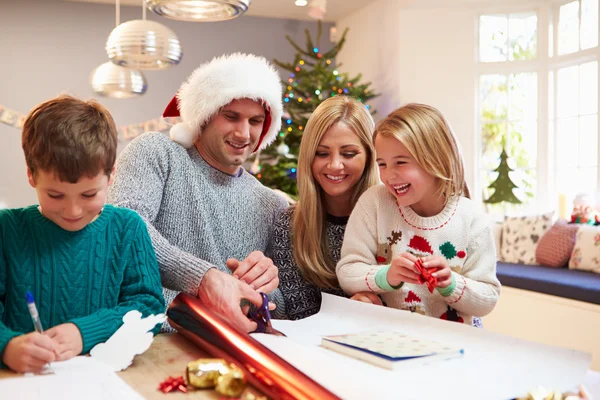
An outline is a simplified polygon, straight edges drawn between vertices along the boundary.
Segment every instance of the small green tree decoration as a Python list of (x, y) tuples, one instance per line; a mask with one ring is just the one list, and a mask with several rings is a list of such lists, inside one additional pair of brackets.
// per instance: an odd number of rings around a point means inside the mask
[(496, 179), (487, 187), (496, 191), (486, 200), (483, 202), (490, 204), (494, 204), (503, 202), (507, 202), (515, 204), (523, 203), (515, 195), (512, 190), (518, 187), (511, 179), (508, 172), (514, 171), (508, 166), (507, 159), (508, 161), (508, 156), (503, 147), (500, 157), (500, 164), (494, 171), (499, 173)]

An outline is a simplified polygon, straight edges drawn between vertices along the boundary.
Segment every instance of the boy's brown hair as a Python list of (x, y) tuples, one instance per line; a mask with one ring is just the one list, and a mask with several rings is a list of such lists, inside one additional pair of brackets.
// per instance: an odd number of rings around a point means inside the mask
[(103, 172), (109, 177), (115, 163), (117, 147), (117, 130), (113, 119), (108, 110), (94, 100), (83, 101), (67, 95), (63, 95), (37, 105), (30, 113), (24, 123), (22, 134), (22, 145), (27, 166), (35, 178), (36, 171), (41, 170), (55, 173), (62, 182), (76, 183), (82, 176), (93, 177)]

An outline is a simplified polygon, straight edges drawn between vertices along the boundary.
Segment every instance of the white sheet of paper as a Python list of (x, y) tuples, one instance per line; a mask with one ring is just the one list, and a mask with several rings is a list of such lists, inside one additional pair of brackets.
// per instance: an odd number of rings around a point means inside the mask
[[(265, 334), (253, 334), (254, 338), (331, 391), (344, 399), (382, 398), (425, 399), (435, 398), (454, 399), (506, 399), (522, 396), (540, 386), (555, 390), (572, 390), (581, 383), (591, 362), (591, 355), (582, 352), (543, 345), (489, 332), (469, 326), (412, 313), (353, 301), (324, 293), (321, 311), (315, 315), (299, 321), (273, 321), (273, 326), (287, 335), (288, 338)], [(389, 371), (320, 347), (321, 336), (354, 333), (373, 329), (396, 330), (404, 333), (461, 347), (465, 350), (464, 357), (423, 366), (410, 365)]]
[(60, 400), (79, 400), (84, 398), (88, 400), (142, 400), (143, 398), (112, 371), (110, 367), (90, 357), (79, 356), (66, 361), (51, 363), (55, 373), (51, 375), (34, 375), (0, 380), (0, 390), (1, 398), (25, 400)]
[(135, 309), (125, 314), (123, 318), (124, 324), (104, 343), (100, 343), (90, 350), (90, 355), (94, 358), (112, 367), (113, 371), (120, 371), (126, 369), (132, 362), (135, 356), (143, 353), (149, 348), (153, 341), (153, 334), (149, 331), (155, 327), (157, 323), (162, 323), (167, 319), (164, 314), (153, 315), (143, 318), (141, 313)]

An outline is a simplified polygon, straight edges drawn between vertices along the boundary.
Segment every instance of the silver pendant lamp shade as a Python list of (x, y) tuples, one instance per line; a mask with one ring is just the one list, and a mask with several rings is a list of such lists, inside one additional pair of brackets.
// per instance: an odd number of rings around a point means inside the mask
[(112, 62), (121, 66), (135, 69), (156, 70), (163, 70), (178, 64), (182, 57), (182, 49), (175, 33), (167, 27), (157, 22), (148, 20), (131, 20), (117, 26), (110, 34), (106, 44), (106, 50), (109, 58)]
[(250, 6), (251, 0), (145, 0), (149, 8), (156, 14), (175, 20), (206, 22), (211, 21), (223, 21), (236, 18), (244, 14)]
[(92, 88), (99, 95), (108, 97), (121, 99), (135, 97), (144, 94), (147, 88), (146, 80), (144, 76), (140, 71), (134, 70), (119, 66), (109, 61), (99, 66), (93, 71), (91, 80)]

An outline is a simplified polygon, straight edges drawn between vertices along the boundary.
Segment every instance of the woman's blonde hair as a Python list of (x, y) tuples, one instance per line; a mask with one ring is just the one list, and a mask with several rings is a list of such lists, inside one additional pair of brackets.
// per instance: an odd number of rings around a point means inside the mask
[(391, 113), (377, 125), (374, 135), (374, 142), (378, 136), (394, 138), (403, 144), (419, 165), (428, 173), (437, 179), (439, 183), (439, 193), (448, 201), (452, 196), (459, 195), (470, 197), (470, 193), (464, 175), (464, 162), (456, 139), (448, 123), (440, 111), (433, 107), (422, 104), (411, 103), (403, 106)]
[(291, 230), (294, 259), (300, 271), (305, 279), (321, 288), (335, 288), (339, 287), (335, 271), (335, 263), (330, 256), (326, 227), (326, 214), (323, 190), (313, 177), (312, 166), (318, 146), (326, 132), (335, 124), (343, 122), (356, 134), (365, 150), (367, 158), (364, 171), (360, 179), (353, 188), (351, 203), (353, 208), (362, 193), (371, 186), (378, 183), (378, 170), (375, 160), (375, 152), (372, 137), (374, 126), (373, 119), (364, 104), (350, 97), (344, 96), (335, 96), (323, 101), (312, 114), (307, 124), (301, 140), (297, 169), (299, 200), (295, 206), (291, 224)]

